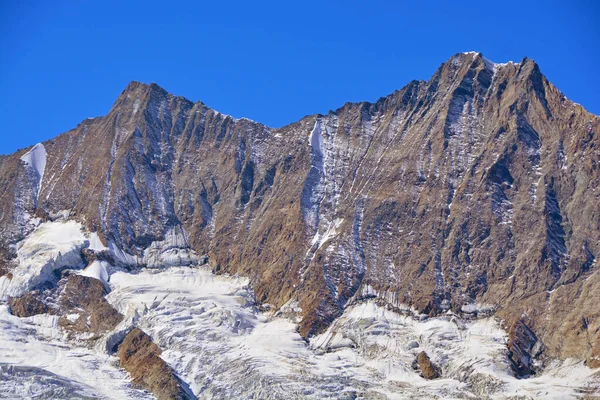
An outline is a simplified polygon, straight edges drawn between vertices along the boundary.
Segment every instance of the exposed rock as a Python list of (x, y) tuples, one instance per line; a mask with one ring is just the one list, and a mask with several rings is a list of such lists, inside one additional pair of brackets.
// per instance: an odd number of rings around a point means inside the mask
[(110, 331), (122, 321), (123, 316), (116, 311), (105, 299), (105, 289), (103, 284), (100, 280), (93, 278), (70, 273), (66, 278), (66, 282), (62, 291), (59, 299), (63, 315), (58, 322), (64, 329), (72, 335), (84, 335), (93, 334), (92, 339), (103, 333)]
[(148, 335), (138, 328), (135, 328), (128, 333), (123, 341), (119, 346), (117, 356), (119, 357), (121, 366), (131, 375), (134, 383), (143, 387), (150, 391), (156, 396), (158, 400), (181, 400), (193, 398), (183, 388), (182, 383), (165, 361), (160, 358), (161, 351), (158, 345), (156, 345)]
[(88, 249), (84, 249), (82, 252), (82, 255), (87, 265), (91, 264), (94, 261), (105, 261), (111, 264), (115, 264), (115, 261), (111, 253), (107, 250), (100, 251), (96, 251)]
[(439, 370), (436, 365), (432, 363), (427, 353), (423, 351), (418, 354), (417, 359), (417, 363), (423, 377), (428, 380), (440, 378), (440, 374)]
[(40, 314), (48, 313), (50, 309), (47, 304), (40, 299), (40, 293), (37, 291), (30, 291), (23, 295), (24, 296), (10, 298), (8, 302), (12, 314), (21, 318), (34, 316)]
[(517, 320), (510, 328), (508, 334), (508, 347), (510, 352), (509, 355), (516, 373), (521, 376), (528, 376), (535, 372), (533, 368), (533, 358), (539, 355), (542, 351), (542, 347), (535, 334), (521, 320)]
[(9, 279), (13, 279), (12, 278), (11, 270), (13, 266), (14, 260), (16, 256), (14, 249), (9, 246), (8, 238), (0, 236), (0, 277), (1, 277), (6, 275)]
[[(544, 77), (533, 60), (494, 65), (476, 52), (452, 56), (428, 81), (412, 81), (403, 88), (375, 102), (349, 103), (326, 115), (313, 115), (276, 130), (246, 119), (236, 119), (171, 94), (156, 85), (133, 82), (126, 87), (106, 116), (87, 120), (72, 130), (42, 144), (47, 156), (43, 170), (23, 160), (43, 147), (22, 150), (0, 159), (0, 233), (12, 243), (32, 229), (30, 216), (44, 217), (67, 210), (89, 230), (125, 252), (118, 261), (136, 267), (144, 264), (146, 249), (178, 232), (166, 258), (176, 263), (194, 259), (178, 251), (190, 247), (198, 254), (207, 254), (213, 271), (250, 276), (258, 301), (278, 308), (295, 298), (302, 313), (300, 333), (306, 337), (323, 331), (353, 299), (362, 295), (383, 299), (393, 306), (405, 304), (424, 314), (434, 315), (469, 304), (490, 304), (509, 325), (526, 313), (529, 329), (544, 342), (549, 356), (589, 358), (600, 342), (600, 308), (592, 304), (600, 295), (600, 280), (596, 259), (600, 251), (600, 151), (600, 119), (570, 101)], [(584, 317), (588, 322), (585, 331), (580, 324)], [(151, 257), (163, 262), (162, 253)]]
[(586, 360), (586, 365), (590, 368), (594, 369), (595, 368), (600, 368), (600, 356), (592, 356)]
[(596, 346), (596, 347), (592, 349), (592, 351), (591, 355), (587, 358), (586, 363), (586, 365), (590, 368), (600, 368), (600, 346)]

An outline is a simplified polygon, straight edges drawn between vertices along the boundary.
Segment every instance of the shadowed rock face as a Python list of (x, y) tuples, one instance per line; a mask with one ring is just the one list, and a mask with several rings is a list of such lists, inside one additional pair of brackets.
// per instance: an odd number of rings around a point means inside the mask
[(527, 376), (535, 372), (532, 365), (533, 358), (539, 354), (542, 350), (535, 335), (520, 319), (513, 324), (508, 333), (508, 347), (510, 352), (509, 357), (513, 365), (515, 372), (520, 376)]
[(235, 119), (168, 93), (157, 86), (131, 82), (117, 100), (108, 115), (84, 121), (77, 128), (44, 143), (45, 169), (31, 161), (31, 148), (0, 158), (0, 226), (2, 237), (14, 242), (28, 231), (30, 216), (49, 217), (64, 209), (107, 242), (139, 257), (152, 242), (162, 240), (174, 229), (184, 228), (186, 245), (207, 256), (214, 270), (251, 276), (257, 299), (278, 307), (294, 297), (302, 309), (301, 335), (307, 336), (322, 331), (352, 300), (374, 295), (394, 305), (404, 303), (431, 314), (477, 302), (493, 306), (510, 327), (519, 319), (542, 342), (550, 355), (595, 359), (600, 340), (600, 310), (596, 305), (600, 290), (596, 259), (600, 252), (599, 175), (598, 171), (600, 119), (567, 99), (545, 78), (531, 59), (496, 66), (475, 53), (453, 55), (428, 81), (415, 81), (374, 103), (347, 104), (330, 114), (310, 116), (278, 130), (244, 119)]

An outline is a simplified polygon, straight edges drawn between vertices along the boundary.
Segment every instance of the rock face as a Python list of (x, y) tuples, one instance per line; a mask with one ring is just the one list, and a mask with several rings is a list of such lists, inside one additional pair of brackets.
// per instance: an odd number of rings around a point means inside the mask
[(509, 331), (508, 346), (510, 352), (509, 356), (513, 364), (516, 373), (521, 376), (527, 376), (535, 372), (532, 366), (532, 359), (542, 351), (541, 345), (536, 336), (521, 320), (517, 320), (512, 326)]
[(64, 329), (72, 334), (81, 333), (91, 333), (97, 335), (107, 332), (115, 328), (123, 318), (106, 300), (104, 296), (105, 290), (101, 281), (97, 279), (80, 275), (72, 274), (67, 277), (66, 283), (59, 298), (60, 308), (65, 315), (58, 321)]
[(50, 310), (47, 304), (42, 301), (39, 297), (39, 293), (36, 291), (31, 291), (19, 297), (10, 298), (8, 302), (12, 314), (21, 318), (29, 317), (40, 314), (48, 313)]
[(185, 400), (193, 398), (184, 391), (180, 381), (174, 374), (172, 370), (160, 357), (161, 350), (152, 340), (148, 335), (138, 328), (134, 328), (125, 338), (118, 348), (117, 356), (119, 357), (121, 366), (132, 376), (133, 382), (149, 390), (155, 395), (158, 400)]
[(431, 361), (427, 353), (423, 351), (417, 355), (417, 363), (420, 370), (424, 378), (429, 380), (439, 378), (440, 376), (439, 370)]
[[(246, 119), (235, 119), (171, 94), (154, 84), (130, 83), (106, 116), (85, 120), (75, 129), (35, 147), (0, 158), (0, 232), (3, 239), (13, 243), (30, 230), (33, 217), (51, 218), (64, 210), (115, 250), (116, 261), (133, 267), (195, 261), (189, 250), (206, 255), (214, 271), (249, 275), (259, 301), (279, 307), (293, 298), (302, 310), (301, 334), (306, 337), (321, 331), (351, 302), (366, 297), (377, 297), (393, 306), (405, 304), (430, 314), (480, 305), (491, 307), (511, 326), (526, 314), (526, 325), (552, 356), (590, 358), (600, 342), (600, 280), (595, 259), (600, 252), (599, 143), (600, 119), (567, 99), (542, 74), (537, 64), (526, 57), (519, 63), (494, 64), (475, 52), (454, 55), (427, 81), (415, 81), (374, 103), (349, 103), (326, 115), (314, 115), (277, 130)], [(156, 254), (155, 242), (167, 243), (167, 253)]]

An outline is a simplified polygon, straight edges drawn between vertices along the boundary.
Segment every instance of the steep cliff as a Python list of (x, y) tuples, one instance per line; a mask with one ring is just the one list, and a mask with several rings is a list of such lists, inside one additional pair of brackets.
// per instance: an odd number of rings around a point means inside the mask
[(10, 244), (22, 239), (34, 227), (36, 218), (49, 219), (67, 215), (97, 234), (117, 262), (134, 267), (191, 264), (205, 254), (214, 271), (249, 276), (258, 301), (278, 308), (294, 299), (302, 310), (301, 334), (306, 337), (322, 332), (350, 304), (372, 296), (391, 306), (407, 305), (432, 316), (451, 309), (466, 316), (492, 312), (532, 333), (550, 356), (597, 359), (600, 346), (600, 280), (595, 259), (600, 252), (599, 144), (600, 119), (570, 101), (543, 76), (536, 62), (526, 58), (519, 63), (494, 64), (478, 53), (459, 53), (441, 66), (429, 81), (415, 81), (374, 103), (349, 103), (329, 114), (310, 116), (277, 130), (246, 119), (236, 119), (170, 94), (154, 84), (130, 83), (106, 116), (83, 121), (78, 127), (51, 140), (0, 159), (0, 228), (6, 256), (0, 270), (10, 274)]

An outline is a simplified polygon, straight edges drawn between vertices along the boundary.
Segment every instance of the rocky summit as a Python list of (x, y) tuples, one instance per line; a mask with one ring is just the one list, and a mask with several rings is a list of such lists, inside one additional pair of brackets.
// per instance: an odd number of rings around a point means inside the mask
[[(279, 129), (243, 118), (237, 119), (169, 93), (157, 85), (130, 82), (106, 116), (88, 119), (54, 139), (0, 158), (0, 298), (13, 309), (12, 325), (39, 318), (59, 318), (70, 343), (80, 340), (117, 358), (137, 383), (142, 382), (160, 398), (241, 397), (244, 391), (260, 398), (323, 398), (325, 392), (307, 392), (281, 384), (271, 392), (264, 377), (237, 389), (219, 385), (216, 376), (225, 371), (205, 360), (174, 358), (168, 347), (180, 337), (168, 338), (142, 314), (165, 304), (161, 298), (136, 300), (130, 285), (115, 286), (113, 276), (155, 274), (146, 287), (171, 270), (206, 264), (219, 279), (247, 279), (247, 286), (235, 285), (235, 307), (248, 303), (232, 324), (232, 332), (255, 332), (261, 325), (257, 315), (270, 315), (296, 325), (302, 340), (292, 342), (315, 354), (329, 354), (341, 347), (386, 353), (384, 347), (361, 349), (373, 327), (354, 315), (363, 307), (376, 307), (371, 316), (410, 314), (413, 322), (398, 322), (413, 340), (405, 374), (436, 379), (454, 379), (464, 384), (440, 396), (454, 396), (462, 389), (479, 399), (507, 388), (507, 382), (477, 381), (457, 373), (436, 346), (425, 348), (414, 324), (453, 320), (457, 343), (464, 339), (458, 332), (475, 332), (483, 321), (495, 321), (506, 332), (498, 356), (511, 377), (525, 378), (541, 374), (553, 363), (571, 359), (587, 371), (600, 366), (600, 276), (596, 259), (600, 254), (600, 119), (568, 99), (545, 77), (533, 59), (496, 65), (477, 52), (459, 53), (441, 65), (429, 81), (415, 81), (376, 102), (349, 103), (325, 115), (312, 115)], [(432, 398), (426, 393), (393, 386), (381, 393), (361, 380), (354, 381), (339, 384), (371, 399), (405, 392), (416, 398)], [(207, 363), (212, 369), (200, 380), (190, 372), (192, 363)], [(597, 393), (600, 384), (596, 381), (577, 393)], [(70, 386), (66, 394), (87, 393), (85, 388)], [(255, 373), (236, 365), (238, 377)], [(213, 354), (208, 344), (194, 354)], [(10, 375), (2, 363), (11, 361), (0, 358), (0, 373)], [(325, 390), (331, 382), (309, 381)], [(344, 320), (354, 333), (341, 333)], [(126, 386), (124, 392), (137, 397), (135, 389)], [(87, 279), (77, 278), (72, 270), (81, 271)], [(91, 321), (87, 316), (111, 316)], [(81, 298), (88, 292), (97, 299)], [(175, 319), (163, 326), (177, 326)]]

